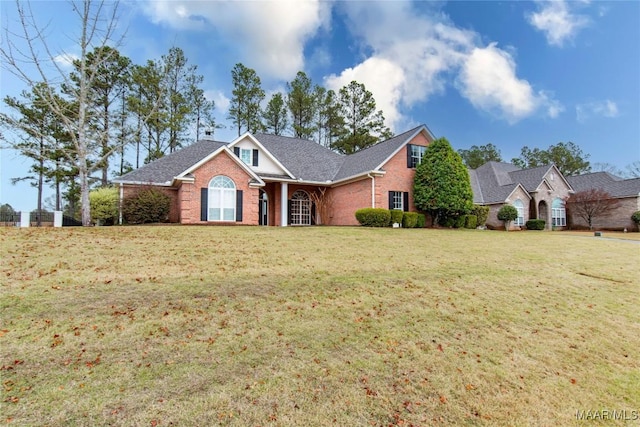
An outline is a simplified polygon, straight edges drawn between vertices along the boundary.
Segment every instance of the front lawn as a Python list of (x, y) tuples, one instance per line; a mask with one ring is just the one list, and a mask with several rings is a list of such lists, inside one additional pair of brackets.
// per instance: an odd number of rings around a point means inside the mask
[(502, 232), (458, 230), (420, 230), (316, 227), (296, 228), (148, 226), (45, 229), (1, 229), (0, 337), (1, 422), (18, 426), (236, 426), (541, 425), (588, 425), (578, 419), (581, 411), (622, 411), (628, 420), (599, 420), (602, 425), (623, 425), (640, 410), (640, 245), (635, 242), (548, 232)]

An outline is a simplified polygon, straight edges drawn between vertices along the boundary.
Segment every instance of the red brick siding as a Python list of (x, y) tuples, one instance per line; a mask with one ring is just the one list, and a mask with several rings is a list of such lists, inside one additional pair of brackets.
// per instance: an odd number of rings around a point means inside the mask
[[(635, 231), (637, 228), (635, 224), (631, 219), (631, 215), (636, 211), (640, 209), (640, 199), (637, 197), (618, 199), (620, 203), (616, 209), (608, 214), (594, 219), (593, 224), (594, 229), (599, 230), (622, 230), (625, 228), (629, 231)], [(578, 216), (573, 214), (569, 205), (567, 212), (569, 224), (572, 229), (584, 229), (588, 228), (588, 223), (583, 219)]]
[(356, 210), (367, 207), (371, 207), (371, 179), (365, 177), (365, 179), (330, 189), (331, 193), (332, 203), (330, 214), (330, 225), (358, 225), (355, 215)]
[[(388, 160), (381, 168), (387, 172), (384, 176), (375, 178), (375, 208), (388, 209), (389, 191), (409, 192), (409, 211), (417, 211), (413, 198), (413, 181), (415, 173), (415, 169), (407, 167), (407, 154), (408, 146), (406, 145)], [(371, 207), (371, 178), (366, 177), (359, 181), (336, 187), (332, 189), (333, 205), (333, 217), (331, 221), (331, 225), (357, 225), (358, 223), (355, 217), (356, 210), (367, 207)], [(431, 141), (420, 133), (409, 142), (409, 144), (427, 146)]]
[(193, 184), (183, 183), (180, 193), (181, 201), (181, 222), (184, 224), (200, 224), (208, 222), (200, 220), (201, 205), (200, 194), (201, 188), (208, 188), (209, 183), (212, 178), (218, 175), (223, 175), (228, 177), (234, 181), (237, 190), (243, 190), (243, 219), (241, 224), (254, 225), (258, 225), (258, 206), (259, 188), (249, 188), (249, 183), (251, 179), (250, 175), (224, 151), (191, 173), (195, 176), (195, 181)]

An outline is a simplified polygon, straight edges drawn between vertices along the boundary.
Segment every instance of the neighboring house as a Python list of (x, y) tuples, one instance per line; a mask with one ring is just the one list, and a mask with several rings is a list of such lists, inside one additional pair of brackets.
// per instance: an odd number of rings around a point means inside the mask
[[(261, 225), (312, 225), (320, 222), (323, 216), (326, 225), (356, 225), (355, 210), (367, 207), (416, 211), (413, 201), (412, 192), (415, 167), (420, 161), (426, 147), (435, 138), (426, 126), (422, 125), (352, 155), (340, 155), (312, 141), (289, 137), (247, 133), (228, 143), (204, 140), (161, 158), (114, 180), (120, 187), (121, 198), (128, 196), (141, 187), (152, 186), (161, 189), (171, 197), (170, 221), (186, 224), (202, 224), (211, 223)], [(325, 206), (315, 206), (314, 200), (323, 192)], [(319, 210), (326, 212), (321, 217)]]
[(573, 191), (572, 187), (560, 172), (555, 165), (545, 166), (528, 169), (521, 169), (512, 164), (492, 161), (477, 168), (469, 171), (475, 204), (490, 206), (487, 224), (488, 228), (501, 228), (505, 226), (497, 217), (497, 213), (504, 204), (511, 204), (518, 210), (518, 217), (510, 226), (515, 229), (522, 228), (529, 219), (544, 219), (546, 229), (567, 227), (565, 201)]
[[(594, 218), (593, 227), (599, 229), (604, 229), (621, 230), (626, 228), (633, 231), (636, 227), (631, 218), (633, 213), (640, 210), (640, 178), (623, 179), (607, 172), (596, 172), (566, 178), (576, 192), (594, 189), (599, 189), (604, 191), (619, 202), (616, 208), (611, 212), (603, 216)], [(588, 223), (583, 219), (569, 212), (570, 217), (570, 221), (572, 228), (588, 228)]]

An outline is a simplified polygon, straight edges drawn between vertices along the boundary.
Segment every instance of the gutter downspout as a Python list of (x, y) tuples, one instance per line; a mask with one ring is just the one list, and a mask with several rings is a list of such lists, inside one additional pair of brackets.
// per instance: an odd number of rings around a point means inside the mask
[(372, 179), (371, 192), (371, 200), (372, 208), (375, 208), (375, 176), (371, 175), (371, 173), (368, 173), (367, 176)]

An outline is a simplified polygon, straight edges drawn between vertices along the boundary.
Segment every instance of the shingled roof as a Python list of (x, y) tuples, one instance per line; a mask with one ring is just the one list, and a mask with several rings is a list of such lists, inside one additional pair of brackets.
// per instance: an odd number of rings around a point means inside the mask
[[(422, 125), (351, 155), (341, 155), (312, 141), (298, 138), (259, 133), (253, 136), (267, 150), (297, 179), (307, 182), (326, 183), (338, 181), (365, 174), (379, 168), (409, 140), (425, 129), (432, 136), (426, 126)], [(141, 167), (114, 180), (115, 182), (145, 184), (170, 185), (174, 177), (178, 176), (226, 144), (222, 142), (202, 140)], [(286, 176), (267, 174), (257, 174), (265, 178), (286, 179)]]
[(254, 134), (255, 138), (288, 170), (298, 179), (314, 182), (322, 182), (331, 181), (344, 161), (345, 156), (341, 155), (330, 150), (313, 141), (290, 137), (265, 134)]
[(139, 168), (119, 177), (114, 180), (116, 182), (163, 185), (170, 185), (174, 178), (205, 157), (209, 155), (221, 147), (228, 144), (222, 142), (207, 140), (202, 140), (149, 163)]
[(407, 142), (422, 130), (425, 126), (419, 126), (415, 128), (382, 142), (355, 153), (348, 156), (344, 156), (344, 160), (339, 170), (333, 180), (337, 181), (374, 170), (379, 167)]
[(491, 204), (504, 202), (519, 184), (529, 193), (536, 191), (553, 165), (547, 165), (535, 168), (523, 169), (509, 163), (490, 161), (481, 166), (476, 169), (470, 169), (469, 172), (474, 199), (474, 203), (481, 204)]
[(606, 192), (614, 198), (635, 197), (640, 196), (640, 178), (624, 179), (606, 172), (596, 172), (577, 176), (567, 177), (567, 180), (577, 193), (578, 192), (593, 189), (600, 189)]

